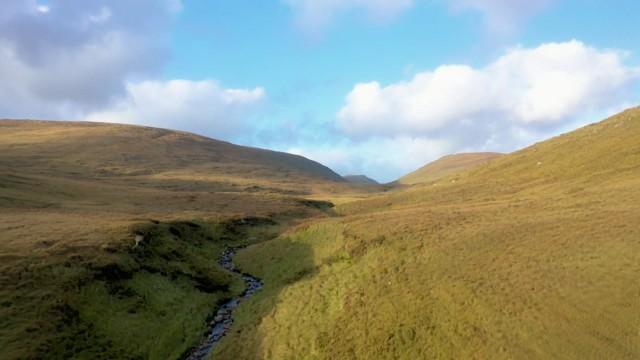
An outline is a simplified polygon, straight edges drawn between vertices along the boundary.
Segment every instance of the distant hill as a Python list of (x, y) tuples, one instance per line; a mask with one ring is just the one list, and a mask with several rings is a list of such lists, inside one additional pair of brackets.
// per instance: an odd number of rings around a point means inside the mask
[(0, 165), (18, 171), (27, 171), (35, 169), (40, 173), (66, 174), (75, 176), (104, 177), (151, 175), (166, 172), (189, 172), (201, 174), (211, 174), (290, 181), (299, 178), (325, 181), (344, 182), (344, 179), (326, 166), (298, 155), (241, 146), (185, 132), (129, 125), (79, 122), (0, 120)]
[(378, 185), (379, 183), (375, 180), (370, 178), (365, 175), (348, 175), (343, 177), (345, 180), (351, 183), (357, 184), (374, 185)]
[(445, 156), (415, 171), (400, 178), (397, 182), (406, 185), (412, 185), (422, 183), (427, 183), (432, 182), (461, 171), (468, 170), (489, 161), (503, 156), (504, 154), (487, 152), (489, 153), (464, 153)]

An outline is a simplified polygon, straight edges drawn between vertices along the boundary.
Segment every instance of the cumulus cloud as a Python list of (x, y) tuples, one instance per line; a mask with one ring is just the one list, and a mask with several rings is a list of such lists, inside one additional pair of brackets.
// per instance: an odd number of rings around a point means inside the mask
[(114, 0), (107, 2), (56, 0), (41, 2), (34, 0), (8, 0), (0, 13), (0, 116), (12, 118), (74, 119), (141, 124), (187, 130), (224, 138), (232, 137), (246, 128), (248, 120), (266, 97), (263, 88), (243, 89), (224, 88), (214, 80), (195, 81), (185, 80), (156, 81), (151, 79), (157, 76), (168, 52), (168, 38), (173, 18), (182, 8), (181, 0)]
[(484, 16), (487, 24), (492, 32), (499, 34), (506, 34), (510, 33), (530, 17), (536, 14), (553, 3), (556, 0), (450, 0), (453, 8), (457, 10), (473, 10), (481, 12)]
[(142, 0), (133, 2), (125, 0), (112, 0), (105, 5), (91, 1), (51, 0), (43, 3), (33, 0), (9, 0), (3, 3), (0, 15), (0, 79), (0, 110), (5, 117), (74, 117), (88, 110), (103, 106), (125, 92), (124, 83), (127, 78), (153, 75), (162, 65), (167, 53), (166, 40), (169, 25), (176, 11), (180, 10), (181, 2), (176, 0)]
[[(344, 105), (337, 114), (337, 129), (350, 138), (351, 146), (337, 147), (349, 172), (369, 172), (380, 179), (389, 180), (448, 153), (480, 151), (494, 151), (509, 152), (559, 133), (571, 130), (619, 111), (639, 101), (637, 89), (640, 84), (640, 67), (625, 65), (626, 54), (620, 51), (597, 49), (575, 41), (543, 44), (535, 48), (513, 48), (485, 67), (477, 68), (465, 65), (443, 65), (433, 70), (418, 73), (411, 80), (385, 85), (375, 82), (356, 84), (346, 97)], [(326, 160), (340, 169), (342, 165), (335, 156)], [(307, 151), (310, 156), (322, 159), (322, 155)], [(360, 157), (361, 151), (373, 160)]]
[(412, 6), (414, 2), (413, 0), (282, 0), (291, 7), (296, 15), (298, 25), (304, 29), (313, 33), (316, 33), (328, 25), (338, 14), (354, 10), (364, 10), (367, 14), (369, 18), (375, 21), (388, 21), (394, 18)]
[(419, 73), (409, 81), (384, 86), (377, 82), (357, 84), (347, 96), (345, 104), (338, 114), (338, 127), (353, 137), (416, 135), (449, 137), (455, 134), (469, 134), (465, 140), (479, 144), (494, 140), (499, 131), (505, 137), (528, 130), (559, 127), (591, 111), (615, 106), (629, 98), (628, 90), (639, 78), (639, 69), (624, 65), (625, 54), (615, 50), (600, 50), (576, 41), (544, 44), (536, 48), (514, 48), (486, 67), (477, 69), (466, 65), (443, 65), (434, 70)]
[(127, 95), (107, 110), (91, 113), (85, 118), (90, 121), (113, 122), (120, 122), (132, 124), (141, 124), (167, 128), (176, 128), (221, 138), (226, 138), (237, 135), (249, 126), (247, 121), (252, 113), (258, 109), (265, 97), (265, 91), (259, 87), (252, 89), (234, 89), (224, 88), (214, 80), (199, 81), (177, 80), (170, 81), (145, 81), (137, 83), (129, 83), (126, 87)]

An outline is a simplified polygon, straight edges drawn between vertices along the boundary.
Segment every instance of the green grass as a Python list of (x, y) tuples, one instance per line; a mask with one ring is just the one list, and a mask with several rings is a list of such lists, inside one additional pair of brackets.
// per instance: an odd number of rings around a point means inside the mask
[[(145, 242), (133, 250), (130, 246), (113, 249), (110, 255), (87, 261), (81, 258), (69, 259), (61, 264), (49, 264), (22, 275), (31, 283), (20, 283), (14, 288), (4, 288), (5, 298), (12, 303), (3, 309), (3, 351), (7, 358), (37, 357), (58, 358), (142, 358), (158, 359), (176, 358), (190, 347), (196, 345), (205, 329), (205, 320), (214, 309), (216, 303), (242, 291), (242, 283), (217, 267), (216, 260), (225, 245), (234, 241), (228, 232), (221, 231), (222, 225), (212, 226), (202, 223), (143, 224), (134, 231), (145, 235)], [(35, 306), (40, 314), (37, 319), (29, 318), (33, 309), (27, 310), (24, 306)], [(17, 316), (27, 316), (31, 324), (20, 330), (26, 324), (15, 321)], [(33, 288), (41, 288), (39, 298)], [(24, 303), (23, 293), (30, 298)]]

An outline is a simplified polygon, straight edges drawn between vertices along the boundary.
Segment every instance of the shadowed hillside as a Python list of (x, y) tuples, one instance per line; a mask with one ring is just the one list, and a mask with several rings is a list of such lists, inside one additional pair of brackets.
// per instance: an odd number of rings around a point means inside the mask
[(412, 185), (423, 183), (429, 183), (459, 172), (470, 169), (502, 156), (502, 154), (496, 153), (467, 153), (465, 154), (456, 154), (443, 157), (415, 171), (400, 178), (397, 182), (401, 184)]
[(370, 178), (365, 175), (349, 175), (344, 177), (345, 180), (351, 183), (357, 184), (368, 185), (378, 185), (380, 184), (376, 181)]
[(537, 359), (637, 359), (640, 355), (640, 241), (640, 108), (635, 108), (604, 121), (552, 139), (501, 158), (442, 181), (340, 205), (337, 210), (345, 216), (323, 220), (297, 229), (260, 247), (261, 258), (254, 257), (249, 249), (237, 259), (240, 266), (260, 276), (274, 278), (270, 258), (295, 252), (294, 244), (310, 246), (314, 255), (312, 264), (298, 264), (292, 257), (287, 272), (302, 274), (299, 281), (288, 283), (274, 295), (260, 293), (254, 301), (276, 306), (267, 314), (256, 319), (247, 308), (239, 310), (244, 329), (227, 339), (217, 351), (221, 358), (256, 353), (263, 358), (294, 359), (301, 353), (312, 359), (342, 358), (359, 359), (416, 359), (420, 358)]

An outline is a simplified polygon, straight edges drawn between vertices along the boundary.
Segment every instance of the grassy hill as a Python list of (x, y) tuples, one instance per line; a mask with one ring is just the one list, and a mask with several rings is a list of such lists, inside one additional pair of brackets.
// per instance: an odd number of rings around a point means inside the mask
[(340, 205), (337, 210), (344, 216), (303, 224), (272, 241), (248, 248), (239, 254), (237, 261), (243, 269), (263, 278), (267, 287), (237, 314), (238, 329), (216, 349), (217, 358), (253, 358), (308, 359), (346, 358), (353, 359), (441, 358), (488, 359), (638, 359), (640, 353), (640, 193), (640, 107), (598, 123), (526, 148), (465, 172), (443, 180)]
[(266, 178), (272, 181), (287, 181), (291, 178), (319, 179), (340, 182), (345, 180), (325, 166), (300, 156), (285, 153), (240, 146), (188, 133), (154, 128), (126, 125), (78, 122), (40, 121), (22, 121), (0, 120), (0, 145), (4, 154), (1, 159), (3, 167), (10, 167), (17, 171), (59, 176), (64, 175), (90, 177), (146, 176), (150, 178), (157, 178), (163, 174), (196, 176), (200, 174), (220, 177), (224, 176), (240, 178)]
[(494, 153), (464, 153), (445, 156), (411, 173), (404, 176), (397, 180), (398, 183), (406, 185), (412, 185), (432, 182), (459, 172), (470, 169), (502, 156), (504, 154)]
[[(218, 268), (215, 261), (225, 245), (255, 242), (272, 237), (291, 221), (324, 213), (327, 204), (304, 199), (308, 195), (352, 189), (342, 178), (326, 167), (299, 156), (239, 146), (183, 132), (133, 126), (90, 123), (0, 120), (0, 358), (177, 358), (186, 350), (197, 343), (216, 303), (241, 291), (241, 283)], [(138, 247), (134, 244), (136, 236), (144, 238)]]

